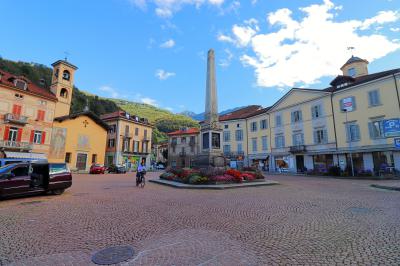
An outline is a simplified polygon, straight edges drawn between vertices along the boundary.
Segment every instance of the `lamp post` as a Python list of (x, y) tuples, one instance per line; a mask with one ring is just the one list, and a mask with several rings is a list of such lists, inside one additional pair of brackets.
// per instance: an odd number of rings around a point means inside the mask
[(352, 156), (352, 131), (350, 126), (349, 128), (348, 121), (348, 110), (345, 108), (341, 111), (345, 112), (346, 122), (346, 131), (348, 126), (349, 143), (349, 151), (351, 167), (352, 173), (353, 178), (354, 176), (354, 168)]

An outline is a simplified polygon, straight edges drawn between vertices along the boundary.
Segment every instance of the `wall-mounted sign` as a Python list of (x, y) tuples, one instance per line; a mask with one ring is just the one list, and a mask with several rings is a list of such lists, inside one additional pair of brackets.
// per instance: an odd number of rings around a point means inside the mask
[(383, 125), (384, 136), (387, 137), (393, 137), (400, 136), (400, 119), (387, 119), (389, 120), (384, 120)]
[(348, 112), (354, 111), (353, 110), (354, 105), (353, 101), (353, 97), (347, 97), (349, 98), (344, 98), (342, 101), (342, 108)]
[(394, 141), (395, 147), (399, 149), (400, 149), (400, 138), (395, 138)]

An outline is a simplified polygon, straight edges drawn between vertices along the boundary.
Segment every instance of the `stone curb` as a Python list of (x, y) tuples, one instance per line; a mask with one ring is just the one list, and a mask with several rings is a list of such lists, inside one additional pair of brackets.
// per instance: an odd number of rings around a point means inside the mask
[(278, 185), (279, 183), (275, 181), (269, 181), (271, 180), (260, 182), (249, 183), (235, 184), (231, 184), (209, 185), (195, 185), (183, 184), (178, 182), (162, 180), (152, 179), (154, 180), (149, 180), (149, 182), (181, 189), (204, 189), (217, 190), (230, 189), (248, 187), (256, 187), (265, 186)]
[(400, 191), (400, 187), (390, 186), (388, 186), (382, 185), (373, 184), (369, 186), (376, 188), (389, 190), (396, 191)]

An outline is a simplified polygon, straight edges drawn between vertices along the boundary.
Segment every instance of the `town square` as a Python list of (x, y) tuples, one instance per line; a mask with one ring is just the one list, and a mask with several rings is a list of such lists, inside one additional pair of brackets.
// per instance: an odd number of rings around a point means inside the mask
[[(101, 1), (96, 4), (72, 0), (70, 5), (60, 2), (30, 1), (5, 1), (4, 7), (9, 10), (20, 10), (24, 18), (11, 21), (11, 14), (3, 14), (10, 23), (4, 30), (7, 37), (0, 47), (0, 265), (400, 265), (400, 70), (398, 60), (400, 53), (400, 6), (398, 2), (373, 0), (362, 10), (354, 2), (346, 0), (316, 0), (305, 3), (264, 1), (210, 0), (119, 0)], [(56, 14), (71, 14), (60, 20)]]

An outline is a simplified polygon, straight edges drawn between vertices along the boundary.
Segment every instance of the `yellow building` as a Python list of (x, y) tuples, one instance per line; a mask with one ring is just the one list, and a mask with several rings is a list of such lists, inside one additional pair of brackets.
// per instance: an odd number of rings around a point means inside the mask
[(54, 120), (51, 146), (51, 150), (49, 156), (49, 161), (54, 162), (66, 162), (72, 171), (80, 171), (85, 172), (89, 171), (91, 164), (96, 163), (104, 164), (108, 125), (102, 121), (99, 117), (88, 111), (59, 117)]
[(150, 168), (151, 160), (151, 142), (153, 127), (146, 118), (140, 118), (134, 115), (131, 115), (123, 110), (111, 113), (102, 115), (101, 118), (109, 127), (107, 138), (106, 159), (106, 165), (117, 164), (124, 165), (129, 170), (136, 170), (139, 162), (145, 162), (146, 166)]

